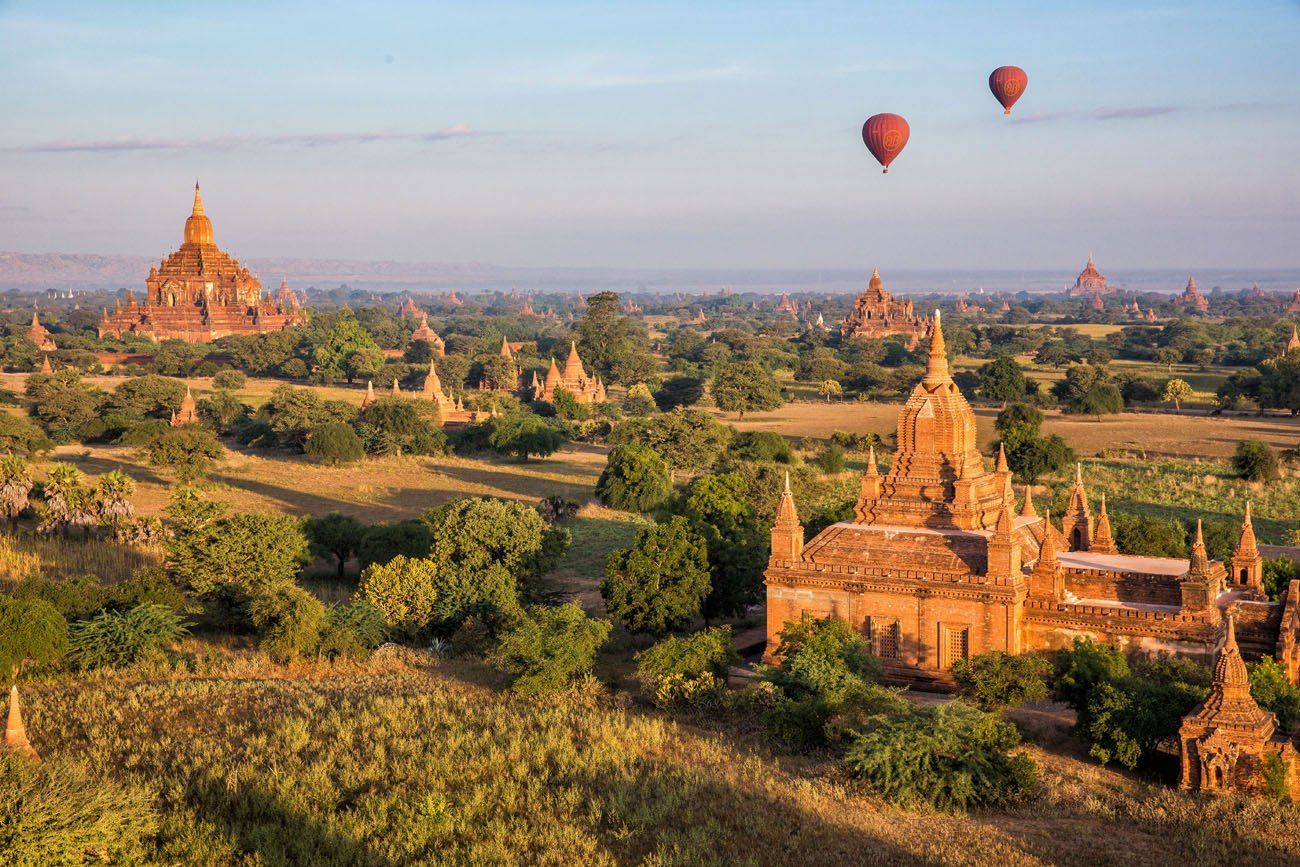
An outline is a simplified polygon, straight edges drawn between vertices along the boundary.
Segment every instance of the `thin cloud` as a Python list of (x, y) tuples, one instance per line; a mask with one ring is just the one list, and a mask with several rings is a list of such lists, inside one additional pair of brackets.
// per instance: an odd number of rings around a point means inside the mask
[(390, 131), (295, 134), (272, 136), (231, 136), (159, 138), (134, 137), (100, 140), (59, 140), (3, 148), (10, 152), (41, 153), (110, 153), (175, 150), (201, 150), (220, 151), (274, 147), (316, 148), (398, 141), (430, 143), (485, 135), (464, 124), (458, 124), (431, 132), (402, 132)]
[(1063, 111), (1061, 112), (1043, 112), (1031, 114), (1025, 114), (1013, 116), (1011, 120), (1011, 124), (1029, 124), (1050, 123), (1075, 116), (1073, 112)]
[(1121, 119), (1140, 119), (1161, 116), (1181, 111), (1181, 106), (1140, 106), (1117, 108), (1101, 108), (1094, 111), (1089, 115), (1092, 119), (1102, 121)]

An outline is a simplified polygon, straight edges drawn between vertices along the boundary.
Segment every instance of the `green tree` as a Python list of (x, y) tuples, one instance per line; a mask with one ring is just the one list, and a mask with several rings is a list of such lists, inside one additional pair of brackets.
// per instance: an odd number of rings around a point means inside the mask
[(362, 413), (358, 426), (367, 451), (385, 455), (418, 454), (439, 454), (445, 450), (445, 438), (440, 429), (440, 415), (436, 404), (429, 401), (419, 401), (401, 397), (384, 397), (379, 399)]
[(774, 376), (756, 362), (750, 361), (730, 362), (722, 367), (712, 381), (711, 389), (716, 405), (725, 412), (737, 412), (742, 419), (745, 412), (773, 410), (778, 408), (784, 403), (780, 387)]
[(1028, 381), (1021, 366), (1009, 355), (1000, 355), (996, 359), (981, 366), (978, 371), (980, 395), (987, 400), (1005, 403), (1024, 399), (1027, 391)]
[(249, 615), (259, 634), (259, 644), (276, 662), (287, 663), (301, 656), (317, 652), (320, 646), (322, 632), (326, 624), (326, 607), (313, 595), (298, 585), (286, 582), (266, 587), (254, 595), (249, 604)]
[(567, 528), (547, 524), (537, 510), (519, 503), (493, 498), (461, 498), (426, 511), (423, 519), (429, 530), (429, 557), (441, 565), (455, 565), (471, 572), (500, 566), (530, 589), (540, 577), (554, 569), (568, 549), (571, 537)]
[(169, 430), (149, 443), (144, 450), (145, 456), (151, 466), (169, 469), (175, 472), (177, 479), (186, 484), (204, 477), (225, 457), (225, 449), (211, 431), (198, 425), (189, 424)]
[(125, 380), (116, 387), (108, 403), (108, 411), (122, 412), (140, 417), (168, 418), (171, 413), (179, 408), (186, 391), (186, 385), (179, 380), (157, 375), (148, 375)]
[(818, 393), (824, 396), (829, 403), (832, 397), (839, 399), (842, 395), (843, 391), (842, 387), (838, 381), (833, 379), (822, 380), (818, 388)]
[(339, 466), (355, 463), (363, 458), (365, 454), (364, 443), (351, 426), (339, 421), (329, 421), (312, 431), (304, 444), (304, 452), (315, 460), (334, 466)]
[(939, 810), (960, 811), (975, 807), (999, 806), (1023, 800), (1037, 789), (1037, 766), (1027, 754), (1013, 751), (1020, 745), (1020, 735), (1013, 725), (956, 700), (936, 707), (918, 708), (901, 715), (871, 717), (846, 751), (845, 762), (853, 774), (866, 780), (882, 798), (904, 807), (924, 804)]
[(240, 389), (244, 387), (246, 383), (246, 378), (245, 374), (237, 370), (228, 368), (220, 371), (213, 377), (213, 386), (215, 389), (232, 391)]
[(356, 408), (344, 402), (322, 399), (316, 390), (282, 385), (276, 387), (258, 410), (257, 417), (269, 426), (281, 448), (301, 451), (311, 432), (327, 422), (336, 421), (351, 423), (358, 413)]
[(309, 517), (304, 523), (303, 529), (308, 541), (310, 552), (315, 556), (323, 558), (333, 558), (336, 564), (337, 576), (340, 580), (344, 578), (346, 561), (355, 556), (368, 529), (366, 525), (351, 515), (345, 515), (338, 512), (332, 512), (326, 515)]
[(174, 495), (167, 511), (173, 531), (172, 537), (164, 543), (165, 562), (169, 573), (198, 596), (209, 593), (230, 584), (250, 595), (266, 587), (291, 581), (308, 559), (308, 546), (299, 519), (280, 513), (229, 513), (226, 504), (206, 500), (191, 490), (183, 490)]
[(1174, 364), (1181, 362), (1183, 355), (1182, 351), (1171, 347), (1161, 347), (1156, 349), (1155, 354), (1156, 360), (1167, 367), (1167, 372), (1172, 373), (1172, 368)]
[(983, 710), (997, 712), (1016, 707), (1025, 702), (1043, 700), (1048, 697), (1047, 678), (1053, 668), (1050, 660), (1041, 656), (1029, 654), (1011, 654), (1001, 651), (991, 651), (966, 659), (958, 659), (953, 663), (952, 674), (960, 696)]
[(730, 429), (721, 425), (708, 413), (698, 410), (669, 411), (649, 418), (629, 419), (617, 427), (610, 439), (613, 445), (636, 444), (651, 448), (661, 456), (674, 474), (681, 471), (703, 471), (712, 467), (718, 460), (731, 437)]
[(0, 459), (0, 515), (9, 519), (12, 530), (16, 531), (21, 513), (28, 507), (33, 484), (30, 467), (26, 460), (15, 455), (7, 455)]
[(384, 563), (372, 563), (363, 569), (357, 593), (359, 597), (380, 612), (389, 626), (414, 634), (425, 628), (433, 618), (437, 596), (438, 567), (433, 561), (398, 554)]
[(710, 573), (710, 588), (702, 609), (706, 620), (742, 614), (761, 599), (763, 590), (762, 574), (769, 552), (769, 541), (745, 495), (745, 482), (739, 474), (730, 473), (701, 476), (693, 482), (681, 505), (680, 512), (705, 542)]
[(623, 409), (626, 414), (632, 416), (646, 416), (655, 411), (656, 405), (649, 388), (644, 382), (633, 384), (629, 389), (623, 403)]
[[(226, 435), (231, 433), (250, 416), (251, 408), (238, 399), (231, 391), (219, 388), (213, 393), (197, 401), (196, 407), (203, 418), (211, 422), (218, 434)], [(223, 371), (223, 373), (233, 373), (243, 376), (236, 371)]]
[(1290, 732), (1300, 717), (1300, 686), (1291, 683), (1286, 674), (1285, 668), (1277, 663), (1272, 656), (1264, 656), (1257, 662), (1247, 664), (1249, 675), (1251, 695), (1260, 706), (1277, 715), (1279, 731)]
[(116, 530), (132, 522), (135, 516), (133, 504), (130, 499), (135, 491), (135, 482), (131, 477), (120, 471), (114, 470), (101, 476), (96, 484), (93, 495), (95, 512), (100, 524)]
[(57, 530), (66, 535), (71, 526), (88, 527), (95, 523), (92, 492), (85, 484), (85, 477), (79, 469), (69, 463), (56, 463), (49, 468), (43, 490), (44, 501), (40, 513), (41, 517), (40, 528), (45, 531)]
[(685, 375), (674, 376), (663, 382), (654, 396), (657, 405), (661, 411), (668, 412), (679, 407), (689, 407), (699, 402), (704, 393), (704, 380), (700, 377)]
[(345, 378), (349, 384), (359, 375), (373, 375), (383, 363), (382, 350), (349, 309), (343, 308), (334, 314), (322, 317), (312, 323), (310, 333), (311, 353), (317, 369), (324, 376), (334, 379)]
[(840, 380), (848, 371), (848, 364), (839, 358), (832, 349), (824, 347), (816, 347), (802, 357), (795, 373), (795, 379), (802, 382), (824, 382), (828, 380)]
[(30, 456), (40, 453), (47, 453), (53, 449), (54, 443), (47, 437), (42, 429), (24, 417), (7, 413), (0, 413), (0, 452), (7, 454), (21, 453)]
[(1184, 380), (1177, 378), (1171, 378), (1165, 385), (1162, 396), (1162, 401), (1174, 403), (1176, 410), (1181, 410), (1181, 402), (1191, 399), (1194, 394), (1192, 387)]
[(614, 551), (608, 556), (606, 577), (601, 587), (601, 594), (610, 617), (630, 630), (658, 635), (687, 627), (699, 614), (710, 585), (706, 544), (682, 517), (676, 515), (667, 522), (641, 528), (630, 548)]
[(359, 568), (363, 569), (372, 563), (385, 563), (400, 554), (414, 559), (428, 556), (431, 538), (429, 527), (423, 520), (409, 519), (391, 524), (382, 522), (370, 525), (358, 546), (357, 553)]
[(489, 445), (497, 452), (516, 456), (526, 463), (531, 454), (544, 459), (559, 450), (565, 440), (560, 431), (540, 417), (533, 415), (518, 414), (494, 419), (488, 439)]
[(1240, 475), (1249, 481), (1266, 481), (1278, 478), (1280, 474), (1280, 467), (1278, 455), (1265, 441), (1253, 439), (1239, 441), (1233, 457), (1233, 466)]
[(0, 672), (8, 673), (10, 680), (16, 680), (27, 661), (45, 665), (58, 661), (67, 650), (67, 624), (62, 614), (48, 602), (37, 598), (21, 598), (0, 594)]
[(1077, 728), (1082, 731), (1086, 730), (1090, 721), (1089, 715), (1092, 697), (1101, 685), (1128, 676), (1129, 667), (1125, 658), (1116, 648), (1081, 637), (1075, 637), (1072, 648), (1058, 652), (1054, 665), (1053, 696), (1076, 711), (1078, 717)]
[(578, 603), (572, 602), (554, 607), (533, 607), (502, 635), (500, 642), (491, 656), (493, 663), (514, 676), (512, 689), (523, 694), (536, 695), (562, 690), (578, 676), (590, 673), (598, 651), (608, 638), (611, 627), (610, 622), (589, 617)]
[(588, 298), (581, 318), (576, 327), (576, 343), (587, 369), (602, 375), (607, 381), (630, 386), (638, 382), (646, 382), (654, 379), (657, 366), (646, 348), (646, 339), (642, 329), (632, 320), (622, 314), (619, 296), (612, 292), (599, 292)]
[(1164, 519), (1113, 511), (1110, 515), (1116, 545), (1122, 553), (1139, 556), (1162, 557), (1185, 557), (1187, 553), (1185, 525), (1175, 519)]
[(98, 421), (108, 396), (103, 391), (82, 382), (78, 370), (65, 368), (51, 374), (34, 373), (28, 377), (24, 390), (31, 401), (31, 413), (56, 442), (71, 442), (79, 438), (86, 427)]
[(673, 491), (668, 467), (654, 450), (644, 446), (630, 444), (618, 446), (611, 450), (605, 467), (596, 484), (596, 492), (602, 503), (616, 509), (639, 512), (649, 512), (661, 505)]
[(675, 676), (692, 679), (707, 676), (725, 679), (730, 667), (741, 660), (735, 647), (730, 626), (724, 625), (702, 630), (685, 637), (669, 636), (635, 655), (637, 678), (647, 688), (652, 690), (665, 678)]

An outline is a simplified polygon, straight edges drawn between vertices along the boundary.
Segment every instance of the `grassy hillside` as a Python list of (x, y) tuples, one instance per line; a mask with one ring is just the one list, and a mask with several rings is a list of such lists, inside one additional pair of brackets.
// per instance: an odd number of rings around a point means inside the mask
[(1011, 864), (1286, 863), (1300, 857), (1300, 810), (1259, 802), (1194, 798), (1032, 747), (1045, 769), (1042, 796), (1016, 811), (960, 816), (896, 810), (858, 790), (826, 761), (777, 757), (751, 737), (698, 730), (616, 698), (582, 693), (536, 703), (498, 691), (492, 674), (471, 663), (398, 658), (384, 651), (366, 666), (330, 671), (292, 672), (244, 663), (192, 675), (31, 685), (27, 692), (28, 728), (45, 757), (76, 757), (96, 771), (155, 792), (162, 818), (149, 855), (153, 863), (253, 864), (626, 864), (833, 865), (871, 863)]

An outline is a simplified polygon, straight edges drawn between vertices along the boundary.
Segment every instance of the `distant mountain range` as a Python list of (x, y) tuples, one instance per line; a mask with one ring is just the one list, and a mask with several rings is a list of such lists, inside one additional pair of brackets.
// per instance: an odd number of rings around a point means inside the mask
[[(296, 287), (332, 288), (345, 283), (353, 287), (381, 291), (466, 291), (506, 289), (541, 292), (602, 290), (661, 292), (733, 289), (737, 292), (803, 291), (841, 293), (860, 291), (867, 283), (868, 269), (689, 269), (514, 267), (474, 262), (458, 263), (279, 258), (245, 260), (268, 288), (274, 288), (284, 276)], [(145, 276), (158, 259), (144, 256), (0, 252), (0, 289), (30, 290), (143, 288)], [(1073, 283), (1076, 269), (1030, 271), (909, 269), (882, 272), (887, 290), (898, 293), (946, 293), (984, 291), (1057, 291)], [(1266, 291), (1289, 292), (1300, 286), (1300, 269), (1264, 270), (1243, 268), (1196, 271), (1201, 291), (1235, 291), (1257, 285)], [(1181, 292), (1189, 274), (1172, 270), (1104, 270), (1112, 284), (1140, 291)]]

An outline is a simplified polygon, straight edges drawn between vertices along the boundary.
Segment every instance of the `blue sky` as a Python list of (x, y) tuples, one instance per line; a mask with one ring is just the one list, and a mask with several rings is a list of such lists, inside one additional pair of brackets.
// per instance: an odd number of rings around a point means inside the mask
[[(1295, 267), (1300, 256), (1300, 2), (944, 2), (370, 3), (0, 2), (0, 250), (161, 254), (177, 243), (196, 175), (221, 243), (239, 255), (491, 262), (512, 265), (716, 267), (1073, 268), (1093, 249), (1103, 267)], [(911, 121), (912, 141), (886, 177), (860, 143), (861, 121), (879, 111), (897, 111)], [(1010, 62), (1028, 70), (1029, 91), (1007, 120), (987, 90), (988, 71)]]

